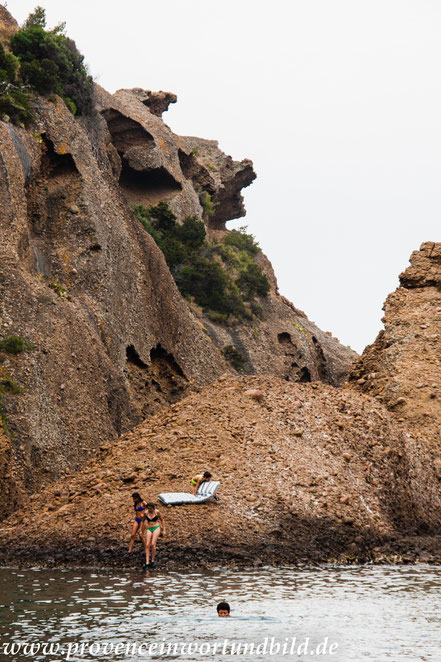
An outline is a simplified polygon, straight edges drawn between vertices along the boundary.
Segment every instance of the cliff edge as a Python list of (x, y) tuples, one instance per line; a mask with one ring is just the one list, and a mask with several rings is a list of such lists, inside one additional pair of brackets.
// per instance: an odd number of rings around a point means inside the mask
[(412, 479), (412, 488), (417, 494), (422, 509), (434, 514), (441, 527), (441, 499), (440, 495), (441, 477), (441, 243), (426, 242), (410, 256), (410, 265), (400, 276), (400, 286), (387, 297), (384, 307), (384, 330), (380, 331), (374, 343), (366, 348), (361, 356), (354, 364), (349, 376), (350, 387), (379, 400), (392, 414), (397, 423), (406, 425), (415, 439), (415, 445), (411, 455), (413, 467), (424, 466), (427, 475), (424, 480)]
[[(26, 128), (3, 113), (0, 125), (0, 411), (3, 429), (0, 453), (1, 516), (19, 506), (25, 495), (82, 466), (104, 441), (117, 438), (154, 413), (212, 382), (224, 372), (275, 375), (290, 381), (343, 383), (355, 354), (309, 322), (305, 315), (277, 293), (277, 285), (270, 263), (261, 252), (251, 263), (269, 279), (270, 290), (256, 307), (260, 312), (237, 324), (216, 324), (205, 311), (182, 296), (159, 247), (134, 214), (134, 205), (149, 207), (165, 202), (180, 224), (188, 216), (204, 220), (207, 236), (228, 234), (224, 223), (245, 214), (241, 190), (256, 178), (250, 159), (237, 162), (222, 152), (215, 141), (176, 136), (161, 118), (176, 95), (139, 89), (119, 91), (112, 96), (95, 84), (91, 107), (75, 118), (73, 101), (66, 104), (59, 96), (44, 97), (32, 92), (32, 123)], [(2, 6), (0, 17), (0, 35), (4, 45), (19, 26)], [(226, 360), (226, 347), (240, 354), (242, 365), (238, 369)]]

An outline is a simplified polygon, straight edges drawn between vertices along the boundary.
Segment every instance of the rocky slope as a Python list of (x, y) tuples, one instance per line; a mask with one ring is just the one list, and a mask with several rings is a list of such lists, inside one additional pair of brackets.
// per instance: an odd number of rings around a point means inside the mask
[(18, 29), (18, 25), (16, 21), (7, 10), (4, 5), (0, 5), (0, 42), (6, 43), (12, 35)]
[[(18, 505), (26, 493), (54, 480), (66, 470), (80, 467), (103, 441), (115, 438), (147, 417), (232, 368), (225, 361), (220, 350), (229, 343), (237, 346), (246, 358), (245, 372), (278, 375), (288, 380), (342, 382), (355, 355), (308, 321), (304, 314), (278, 295), (270, 264), (262, 254), (259, 258), (272, 283), (272, 293), (263, 301), (264, 319), (233, 327), (217, 327), (183, 301), (159, 249), (132, 214), (132, 204), (166, 201), (180, 219), (189, 213), (203, 216), (209, 232), (225, 232), (225, 221), (245, 215), (241, 190), (256, 178), (250, 161), (235, 162), (220, 151), (215, 141), (177, 137), (160, 118), (175, 95), (141, 90), (121, 90), (113, 96), (96, 86), (96, 107), (91, 116), (75, 119), (60, 99), (51, 102), (40, 98), (35, 101), (35, 125), (27, 130), (0, 121), (0, 338), (18, 336), (26, 342), (26, 350), (14, 355), (0, 350), (1, 408), (8, 429), (0, 447), (1, 516)], [(18, 26), (2, 6), (0, 17), (0, 39), (5, 40)], [(213, 216), (204, 215), (199, 191), (207, 191), (217, 205)]]
[[(190, 213), (204, 218), (209, 237), (220, 239), (226, 234), (225, 224), (228, 220), (242, 217), (246, 214), (240, 189), (251, 184), (256, 177), (251, 160), (235, 162), (220, 150), (216, 141), (197, 138), (176, 136), (159, 117), (167, 108), (169, 101), (175, 102), (177, 98), (167, 93), (154, 93), (139, 89), (119, 91), (112, 95), (97, 87), (97, 106), (107, 122), (112, 142), (110, 146), (115, 164), (115, 173), (126, 198), (133, 204), (151, 205), (165, 200), (180, 220)], [(255, 319), (252, 323), (229, 326), (214, 324), (201, 310), (193, 309), (214, 344), (219, 350), (228, 345), (234, 345), (246, 359), (244, 370), (245, 374), (271, 374), (295, 381), (321, 380), (333, 384), (341, 384), (346, 378), (349, 365), (357, 356), (355, 352), (343, 346), (329, 333), (325, 333), (315, 326), (304, 314), (278, 293), (277, 282), (269, 260), (261, 253), (256, 259), (271, 283), (270, 295), (261, 299), (260, 303), (263, 309), (263, 320)], [(207, 215), (200, 203), (200, 191), (208, 192), (213, 202), (214, 214)], [(161, 103), (156, 112), (152, 114), (151, 107), (157, 94)]]
[[(148, 500), (156, 500), (161, 491), (188, 491), (189, 479), (196, 470), (208, 469), (221, 481), (220, 502), (197, 506), (161, 507), (168, 526), (167, 538), (160, 542), (160, 564), (225, 562), (262, 563), (358, 559), (397, 560), (397, 553), (409, 561), (419, 557), (441, 561), (439, 540), (413, 537), (421, 527), (432, 528), (434, 513), (421, 513), (409, 483), (415, 440), (374, 398), (320, 384), (294, 384), (276, 378), (223, 376), (220, 380), (159, 413), (117, 441), (102, 446), (97, 456), (77, 475), (69, 475), (30, 500), (25, 508), (4, 521), (0, 535), (0, 558), (3, 562), (137, 566), (142, 560), (141, 544), (132, 559), (125, 556), (132, 518), (131, 493), (137, 490)], [(437, 482), (421, 465), (419, 478), (430, 491)]]
[(350, 372), (349, 383), (352, 388), (375, 397), (386, 406), (398, 423), (405, 423), (417, 442), (412, 462), (418, 472), (423, 465), (427, 476), (423, 480), (410, 474), (411, 486), (423, 511), (427, 509), (437, 514), (438, 525), (441, 526), (441, 320), (441, 243), (427, 242), (422, 244), (419, 250), (413, 252), (410, 259), (411, 265), (400, 276), (400, 287), (387, 298), (384, 307), (385, 315), (383, 319), (385, 327), (372, 345), (368, 346)]

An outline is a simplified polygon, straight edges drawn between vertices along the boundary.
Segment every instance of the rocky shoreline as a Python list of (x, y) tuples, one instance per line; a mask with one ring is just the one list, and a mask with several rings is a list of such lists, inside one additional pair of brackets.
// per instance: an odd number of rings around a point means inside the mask
[[(432, 537), (412, 537), (386, 541), (355, 555), (349, 551), (325, 558), (313, 549), (303, 549), (303, 556), (292, 554), (274, 545), (250, 549), (244, 544), (242, 549), (231, 550), (203, 549), (189, 549), (165, 542), (160, 542), (158, 549), (158, 571), (223, 568), (240, 569), (267, 567), (292, 567), (364, 565), (416, 565), (420, 564), (441, 565), (441, 535)], [(118, 569), (129, 571), (142, 569), (144, 562), (144, 554), (141, 546), (128, 558), (126, 547), (115, 543), (95, 549), (86, 550), (81, 546), (77, 549), (67, 548), (61, 545), (55, 549), (52, 545), (45, 548), (40, 545), (0, 553), (0, 567), (27, 569), (34, 568)]]
[[(156, 501), (160, 491), (188, 491), (188, 482), (196, 467), (207, 467), (220, 482), (220, 502), (160, 508), (167, 523), (167, 537), (158, 542), (158, 557), (164, 569), (213, 566), (244, 566), (343, 563), (441, 563), (441, 538), (438, 534), (437, 514), (408, 486), (422, 483), (423, 457), (416, 464), (415, 455), (421, 450), (405, 427), (372, 397), (322, 384), (293, 384), (276, 378), (223, 376), (220, 380), (159, 413), (113, 443), (103, 445), (87, 467), (75, 474), (67, 473), (61, 480), (31, 497), (25, 509), (16, 512), (3, 522), (0, 531), (0, 564), (134, 568), (143, 560), (140, 541), (133, 557), (126, 555), (132, 518), (131, 493), (138, 490), (146, 499)], [(427, 490), (436, 489), (425, 476)]]

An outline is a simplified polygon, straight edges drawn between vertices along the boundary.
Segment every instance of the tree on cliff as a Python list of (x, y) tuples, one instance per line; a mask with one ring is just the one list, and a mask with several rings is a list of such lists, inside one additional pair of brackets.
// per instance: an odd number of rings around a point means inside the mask
[(5, 51), (0, 42), (0, 118), (4, 120), (11, 120), (16, 123), (20, 124), (27, 125), (32, 121), (32, 112), (29, 98), (26, 90), (17, 80), (17, 73), (19, 65), (18, 59), (11, 53)]
[(92, 108), (92, 96), (93, 88), (92, 81), (84, 63), (84, 57), (78, 50), (74, 42), (63, 33), (65, 24), (60, 24), (50, 31), (46, 30), (46, 19), (45, 10), (41, 7), (37, 7), (30, 15), (21, 29), (12, 36), (10, 42), (11, 51), (17, 58), (19, 62), (19, 76), (22, 82), (28, 85), (42, 95), (57, 94), (62, 97), (66, 104), (73, 114), (84, 114), (90, 112)]
[(225, 242), (207, 242), (204, 222), (195, 216), (187, 216), (180, 225), (175, 215), (165, 202), (161, 202), (157, 205), (147, 208), (142, 205), (134, 205), (135, 215), (163, 252), (168, 266), (182, 295), (193, 300), (204, 309), (211, 320), (219, 323), (246, 318), (250, 319), (255, 315), (260, 316), (261, 306), (254, 300), (256, 296), (265, 297), (271, 289), (268, 280), (260, 268), (253, 260), (260, 250), (252, 235), (248, 235), (243, 231), (234, 231), (227, 235)]

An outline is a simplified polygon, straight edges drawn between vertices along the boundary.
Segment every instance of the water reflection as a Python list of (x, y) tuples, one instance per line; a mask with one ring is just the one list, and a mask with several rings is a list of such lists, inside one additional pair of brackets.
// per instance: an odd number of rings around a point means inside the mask
[[(0, 642), (59, 642), (64, 645), (81, 643), (91, 645), (95, 642), (126, 643), (185, 641), (208, 645), (228, 638), (230, 642), (253, 642), (257, 645), (268, 636), (282, 643), (296, 637), (299, 643), (307, 638), (316, 646), (327, 637), (329, 642), (338, 642), (338, 655), (318, 658), (348, 662), (365, 661), (390, 662), (440, 659), (440, 618), (438, 606), (441, 583), (441, 569), (422, 565), (409, 567), (374, 567), (294, 569), (262, 569), (244, 572), (218, 569), (208, 572), (131, 573), (47, 570), (0, 570)], [(85, 660), (150, 660), (146, 654), (87, 654), (70, 659)], [(229, 619), (217, 619), (215, 607), (220, 600), (231, 602), (232, 614)], [(56, 659), (45, 656), (3, 655), (2, 661)], [(271, 660), (311, 659), (302, 655), (293, 657), (274, 655)], [(158, 652), (154, 659), (184, 659)], [(184, 655), (186, 660), (207, 659), (207, 655)], [(240, 655), (242, 661), (264, 659), (255, 655)], [(210, 660), (232, 659), (217, 652)]]

